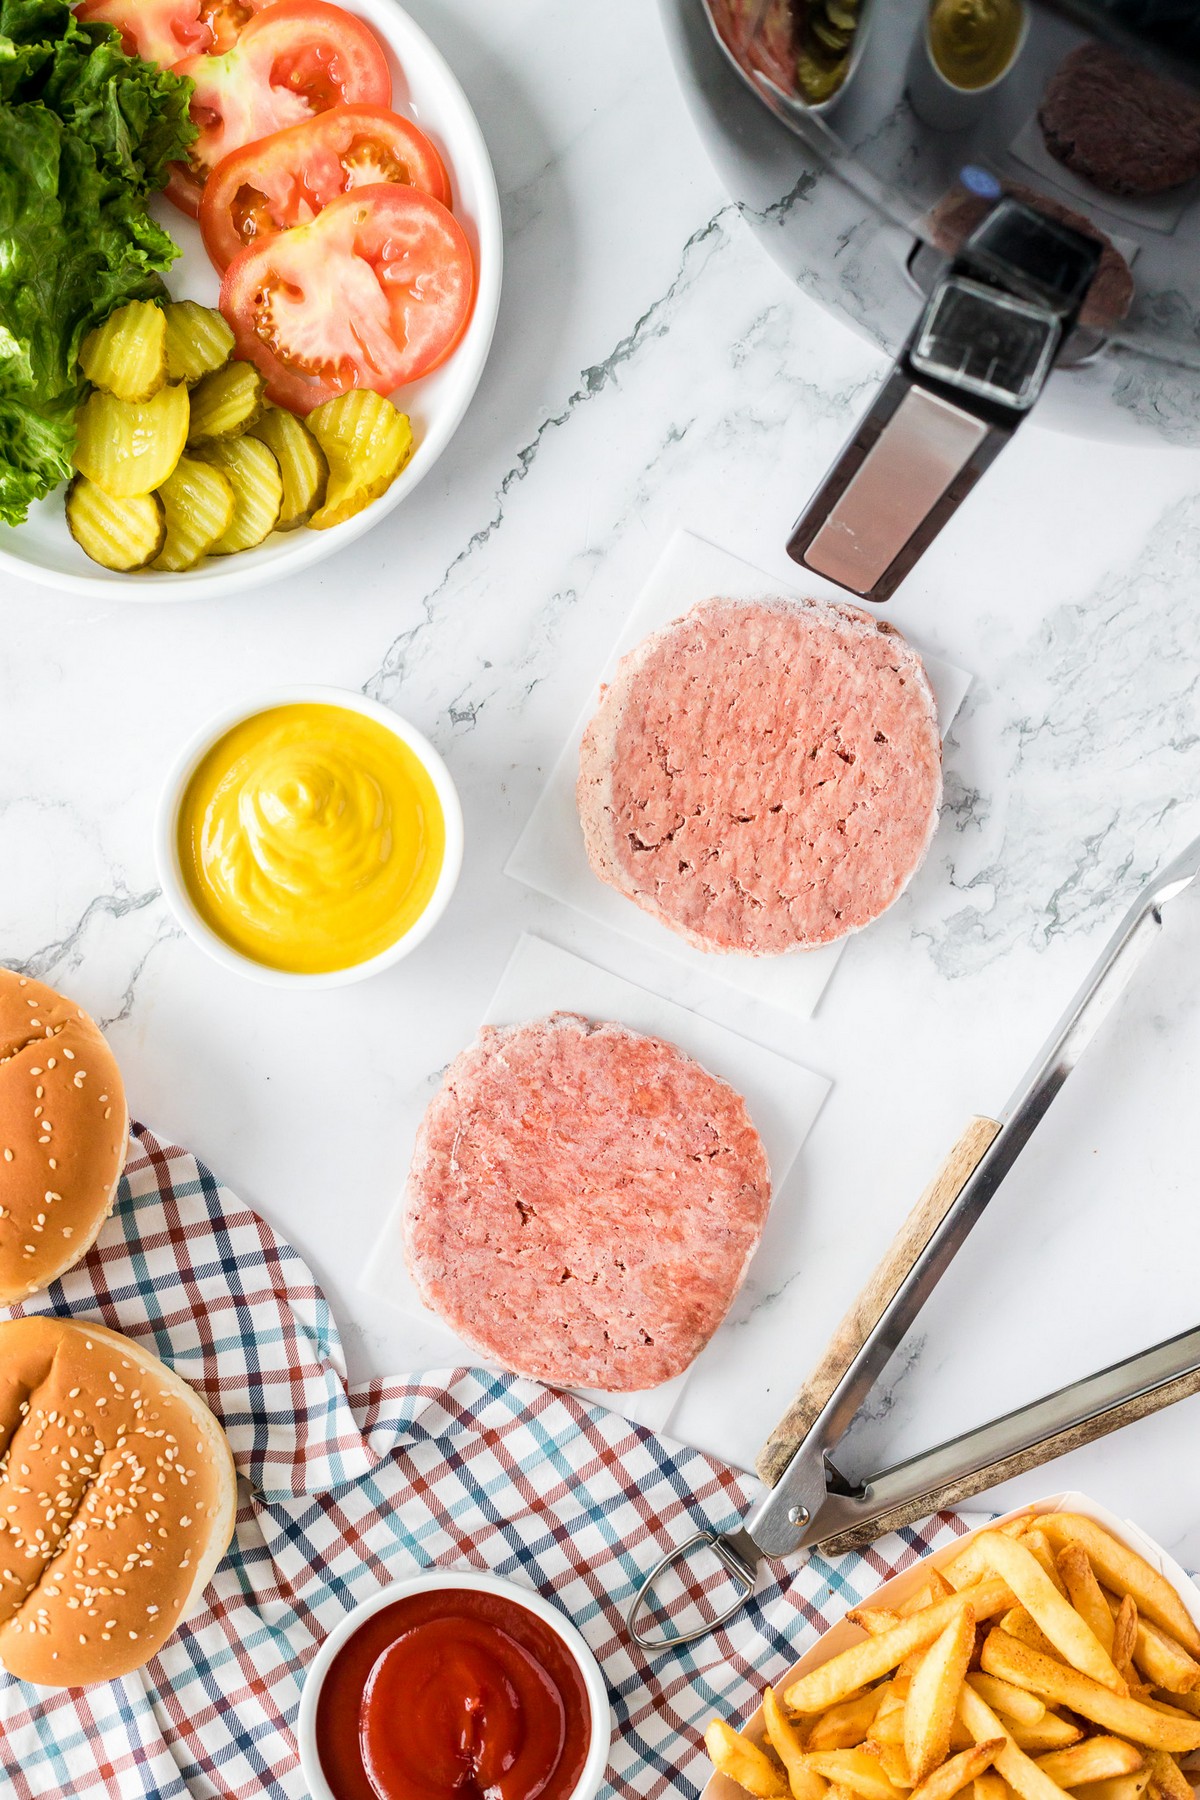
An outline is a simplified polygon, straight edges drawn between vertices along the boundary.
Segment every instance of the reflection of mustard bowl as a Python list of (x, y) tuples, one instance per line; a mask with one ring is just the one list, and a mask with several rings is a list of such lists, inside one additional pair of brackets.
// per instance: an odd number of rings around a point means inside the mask
[(1006, 72), (1014, 60), (1022, 38), (1025, 11), (1022, 0), (933, 0), (928, 17), (928, 36), (931, 59), (940, 74), (955, 88), (972, 90), (988, 87)]
[(463, 831), (458, 797), (444, 763), (424, 737), (381, 705), (340, 689), (313, 687), (287, 691), (221, 715), (188, 745), (167, 783), (157, 821), (157, 854), (164, 893), (189, 934), (224, 965), (273, 984), (340, 985), (377, 972), (409, 953), (429, 933), (449, 901), (461, 866)]
[(931, 0), (910, 57), (907, 79), (908, 99), (921, 120), (936, 129), (966, 129), (1015, 66), (1025, 45), (1029, 27), (1029, 10), (1025, 0)]

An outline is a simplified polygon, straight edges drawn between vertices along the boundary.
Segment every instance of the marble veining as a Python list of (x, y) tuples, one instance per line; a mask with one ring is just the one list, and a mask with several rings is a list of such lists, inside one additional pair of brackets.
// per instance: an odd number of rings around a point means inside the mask
[[(883, 375), (870, 237), (856, 234), (838, 261), (837, 291), (862, 330), (821, 309), (763, 253), (761, 232), (826, 229), (821, 197), (804, 177), (750, 226), (717, 181), (676, 85), (659, 19), (638, 0), (593, 9), (415, 0), (411, 8), (464, 80), (495, 158), (506, 222), (506, 284), (494, 351), (472, 410), (437, 468), (403, 509), (304, 579), (220, 603), (101, 605), (8, 581), (0, 595), (0, 959), (68, 988), (110, 1028), (137, 1116), (186, 1143), (298, 1244), (328, 1288), (356, 1375), (438, 1363), (445, 1337), (357, 1290), (359, 1272), (405, 1174), (401, 1149), (445, 1066), (474, 1032), (521, 928), (530, 928), (831, 1075), (834, 1089), (776, 1206), (745, 1290), (684, 1396), (679, 1433), (747, 1464), (890, 1235), (971, 1113), (998, 1109), (1141, 880), (1200, 828), (1195, 574), (1200, 554), (1200, 453), (1153, 440), (1094, 443), (1025, 425), (887, 610), (921, 647), (974, 671), (975, 685), (946, 745), (946, 813), (927, 864), (893, 911), (849, 947), (815, 1020), (799, 1022), (700, 979), (514, 885), (500, 872), (608, 647), (672, 529), (685, 526), (786, 578), (786, 530)], [(1200, 1229), (1189, 1140), (1200, 1068), (1198, 919), (1176, 919), (1139, 988), (1064, 1094), (866, 1410), (846, 1455), (862, 1468), (910, 1452), (1194, 1323)], [(445, 753), (464, 799), (468, 855), (449, 914), (420, 952), (372, 984), (309, 998), (255, 986), (216, 969), (176, 929), (158, 891), (150, 841), (159, 785), (182, 741), (222, 705), (273, 686), (316, 679), (370, 692), (414, 720)], [(1196, 1567), (1193, 1400), (1004, 1491), (996, 1503), (1071, 1482), (1138, 1520)]]

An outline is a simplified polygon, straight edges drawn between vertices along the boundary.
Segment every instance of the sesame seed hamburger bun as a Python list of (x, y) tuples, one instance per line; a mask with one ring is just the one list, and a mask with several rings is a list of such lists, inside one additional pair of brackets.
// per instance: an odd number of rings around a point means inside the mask
[(140, 1345), (99, 1324), (43, 1316), (0, 1323), (0, 1666), (19, 1679), (47, 1686), (79, 1686), (121, 1677), (156, 1654), (199, 1599), (231, 1541), (236, 1514), (236, 1478), (229, 1442), (207, 1406), (180, 1378)]
[(33, 979), (0, 968), (0, 1305), (8, 1305), (46, 1286), (89, 1251), (112, 1208), (126, 1156), (129, 1122), (123, 1083), (114, 1057), (96, 1024), (77, 1005)]

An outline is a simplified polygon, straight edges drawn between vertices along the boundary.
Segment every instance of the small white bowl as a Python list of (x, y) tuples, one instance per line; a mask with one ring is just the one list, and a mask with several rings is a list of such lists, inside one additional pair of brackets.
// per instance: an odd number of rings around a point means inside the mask
[[(464, 837), (461, 805), (453, 780), (441, 756), (423, 734), (382, 704), (350, 690), (315, 685), (284, 688), (223, 709), (188, 741), (169, 773), (162, 791), (154, 828), (156, 864), (163, 893), (179, 922), (194, 941), (226, 969), (271, 986), (314, 989), (340, 987), (368, 978), (397, 963), (424, 941), (447, 908), (461, 869)], [(421, 915), (392, 945), (375, 956), (342, 969), (312, 973), (277, 970), (240, 953), (216, 933), (197, 910), (188, 891), (180, 863), (178, 843), (178, 814), (190, 780), (203, 758), (225, 734), (244, 721), (270, 710), (294, 704), (329, 704), (370, 718), (392, 731), (422, 763), (434, 786), (444, 817), (445, 846), (441, 870), (432, 895)]]
[(468, 1571), (440, 1569), (390, 1584), (352, 1610), (323, 1643), (306, 1674), (300, 1702), (297, 1730), (301, 1767), (310, 1800), (339, 1800), (324, 1776), (317, 1748), (316, 1713), (321, 1686), (334, 1657), (353, 1633), (375, 1612), (412, 1594), (440, 1590), (461, 1590), (489, 1593), (517, 1603), (551, 1628), (564, 1644), (583, 1676), (591, 1710), (591, 1738), (583, 1772), (568, 1800), (594, 1800), (604, 1778), (611, 1742), (611, 1718), (606, 1683), (593, 1653), (573, 1623), (536, 1592), (496, 1576)]

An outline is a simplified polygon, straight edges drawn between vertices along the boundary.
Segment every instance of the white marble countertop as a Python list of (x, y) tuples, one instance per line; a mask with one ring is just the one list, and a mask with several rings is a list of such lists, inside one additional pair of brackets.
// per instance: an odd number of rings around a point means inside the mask
[[(100, 606), (8, 581), (0, 603), (0, 958), (67, 989), (104, 1021), (123, 1065), (135, 1115), (192, 1148), (306, 1253), (336, 1306), (356, 1374), (444, 1361), (440, 1335), (355, 1290), (368, 1247), (404, 1178), (403, 1146), (446, 1061), (471, 1037), (521, 927), (530, 927), (771, 1043), (833, 1078), (835, 1087), (773, 1216), (748, 1287), (684, 1397), (679, 1434), (747, 1461), (968, 1114), (998, 1109), (1138, 884), (1199, 829), (1200, 453), (1143, 445), (1084, 444), (1028, 425), (907, 582), (887, 613), (925, 648), (972, 670), (976, 681), (947, 744), (947, 808), (930, 860), (900, 905), (849, 949), (815, 1019), (801, 1023), (682, 975), (505, 880), (501, 867), (636, 590), (674, 527), (686, 526), (784, 576), (786, 529), (882, 371), (877, 352), (788, 286), (723, 195), (682, 106), (654, 10), (642, 0), (568, 8), (543, 0), (413, 0), (411, 10), (451, 60), (478, 112), (497, 167), (507, 234), (506, 284), (495, 347), (475, 403), (446, 456), (410, 502), (305, 580), (217, 603)], [(913, 1451), (1197, 1322), (1200, 1225), (1195, 1169), (1200, 917), (1180, 918), (933, 1301), (853, 1447), (856, 1468)], [(416, 955), (373, 983), (303, 999), (217, 970), (176, 929), (155, 886), (150, 829), (160, 778), (183, 738), (232, 697), (314, 677), (379, 695), (434, 736), (463, 791), (468, 845), (464, 877), (447, 919)], [(1195, 1399), (997, 1492), (996, 1504), (1074, 1484), (1140, 1523), (1194, 1568), (1200, 1563)]]

